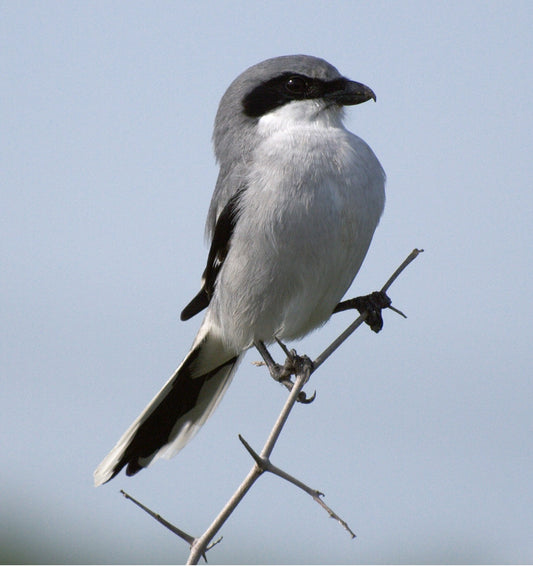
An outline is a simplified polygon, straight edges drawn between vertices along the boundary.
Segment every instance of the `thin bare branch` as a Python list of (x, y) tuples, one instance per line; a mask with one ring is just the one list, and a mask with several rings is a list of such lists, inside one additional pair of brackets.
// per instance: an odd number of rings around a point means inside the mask
[(341, 344), (365, 321), (365, 316), (360, 315), (355, 321), (332, 342), (314, 361), (313, 363), (315, 370), (326, 361)]
[[(293, 476), (270, 463), (270, 456), (291, 411), (297, 401), (307, 400), (302, 390), (312, 374), (365, 320), (368, 313), (364, 312), (335, 340), (313, 362), (305, 356), (297, 356), (294, 351), (289, 351), (283, 343), (279, 344), (287, 355), (285, 365), (281, 366), (275, 362), (262, 342), (255, 344), (275, 379), (281, 375), (282, 380), (290, 389), (289, 395), (260, 454), (256, 453), (246, 441), (239, 435), (241, 441), (254, 460), (254, 465), (246, 477), (209, 527), (199, 538), (193, 537), (170, 523), (123, 491), (121, 493), (167, 528), (191, 545), (191, 550), (187, 564), (197, 564), (200, 558), (205, 556), (205, 552), (220, 542), (221, 538), (210, 544), (216, 534), (258, 478), (266, 471), (277, 475), (308, 493), (320, 505), (354, 537), (356, 536), (349, 527), (322, 499), (323, 493), (311, 488)], [(381, 289), (385, 293), (401, 273), (423, 250), (414, 249)], [(294, 382), (290, 381), (290, 374), (294, 375)], [(393, 307), (397, 313), (405, 315)]]
[(404, 261), (396, 270), (387, 281), (381, 289), (382, 292), (386, 292), (392, 284), (409, 264), (421, 253), (425, 250), (415, 248)]
[[(217, 517), (200, 538), (196, 539), (193, 543), (187, 564), (197, 564), (199, 559), (205, 552), (208, 544), (228, 518), (255, 482), (263, 472), (260, 466), (255, 464), (237, 490), (224, 507)], [(310, 368), (302, 367), (302, 372), (296, 376), (293, 389), (292, 389), (278, 418), (269, 436), (261, 453), (261, 458), (268, 458), (272, 451), (282, 429), (292, 408), (296, 402), (301, 389), (309, 378)]]
[(391, 310), (406, 319), (407, 319), (407, 317), (402, 311), (391, 305), (390, 304), (387, 308)]
[(150, 509), (134, 498), (123, 490), (119, 492), (127, 499), (131, 501), (140, 508), (151, 516), (157, 521), (168, 529), (175, 534), (184, 540), (190, 545), (194, 544), (195, 538), (184, 531), (176, 527), (158, 514), (154, 512)]
[(293, 476), (273, 464), (269, 459), (263, 458), (255, 452), (243, 437), (239, 435), (240, 440), (260, 468), (264, 472), (269, 472), (291, 483), (301, 489), (308, 494), (322, 507), (327, 511), (330, 517), (335, 519), (342, 525), (344, 529), (348, 531), (352, 538), (356, 537), (355, 533), (350, 528), (346, 522), (342, 519), (324, 502), (322, 498), (325, 495), (321, 492), (308, 486)]
[[(343, 332), (314, 360), (313, 365), (315, 371), (325, 360), (330, 357), (335, 350), (365, 321), (366, 315), (362, 314)], [(404, 261), (396, 270), (381, 289), (382, 292), (386, 292), (402, 272), (423, 250), (415, 248)]]
[(298, 399), (300, 392), (309, 379), (312, 369), (311, 363), (309, 358), (299, 358), (301, 365), (297, 370), (293, 387), (285, 404), (269, 436), (261, 453), (262, 458), (269, 458), (286, 421), (295, 403)]

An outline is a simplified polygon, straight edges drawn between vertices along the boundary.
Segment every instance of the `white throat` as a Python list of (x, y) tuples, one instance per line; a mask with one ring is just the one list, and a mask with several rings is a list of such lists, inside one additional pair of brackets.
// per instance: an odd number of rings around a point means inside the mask
[(257, 130), (260, 135), (270, 135), (277, 132), (294, 128), (344, 128), (342, 123), (343, 113), (343, 108), (336, 105), (325, 105), (324, 100), (304, 100), (300, 101), (294, 101), (284, 105), (268, 113), (260, 118), (257, 125)]

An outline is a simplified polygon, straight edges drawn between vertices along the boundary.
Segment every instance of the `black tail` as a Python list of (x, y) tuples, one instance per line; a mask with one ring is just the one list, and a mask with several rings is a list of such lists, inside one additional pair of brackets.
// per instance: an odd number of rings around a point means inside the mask
[(197, 338), (191, 351), (171, 378), (124, 434), (110, 453), (104, 459), (94, 473), (95, 485), (100, 485), (112, 479), (125, 467), (129, 477), (148, 465), (157, 457), (170, 457), (177, 453), (196, 433), (214, 410), (231, 381), (241, 355), (226, 350), (218, 339), (213, 339), (207, 332), (203, 338)]

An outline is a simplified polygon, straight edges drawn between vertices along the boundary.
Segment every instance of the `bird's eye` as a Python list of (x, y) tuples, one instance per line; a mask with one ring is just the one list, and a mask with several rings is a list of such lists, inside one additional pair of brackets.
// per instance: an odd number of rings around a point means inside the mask
[(286, 90), (290, 92), (291, 94), (300, 95), (306, 91), (307, 85), (306, 81), (301, 77), (297, 76), (293, 76), (286, 81), (285, 86)]

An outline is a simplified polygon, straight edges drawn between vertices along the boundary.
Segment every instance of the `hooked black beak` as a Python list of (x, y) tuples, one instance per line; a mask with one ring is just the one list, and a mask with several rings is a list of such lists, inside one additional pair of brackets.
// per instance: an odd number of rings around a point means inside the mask
[(342, 88), (336, 89), (326, 94), (326, 97), (334, 101), (340, 105), (356, 105), (372, 99), (376, 102), (376, 95), (370, 88), (363, 84), (348, 80), (349, 79), (344, 79)]

